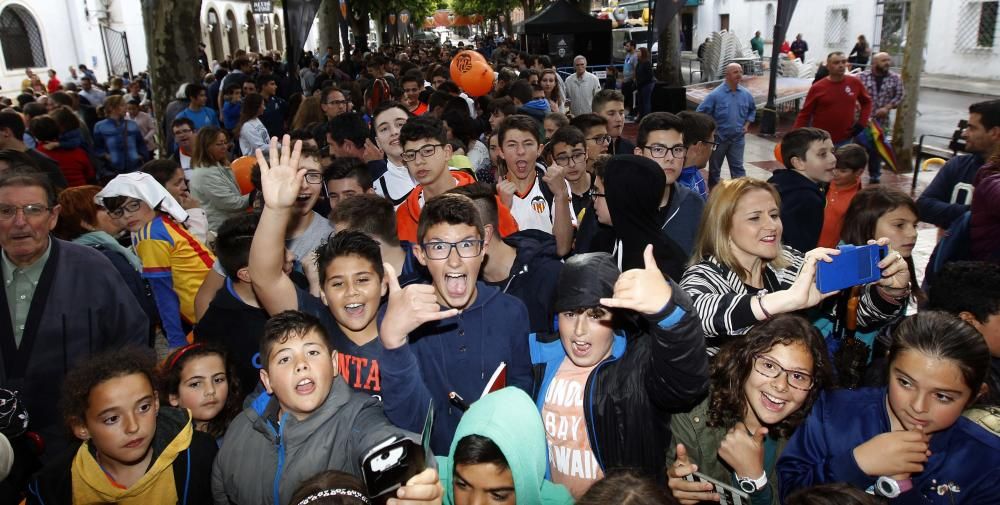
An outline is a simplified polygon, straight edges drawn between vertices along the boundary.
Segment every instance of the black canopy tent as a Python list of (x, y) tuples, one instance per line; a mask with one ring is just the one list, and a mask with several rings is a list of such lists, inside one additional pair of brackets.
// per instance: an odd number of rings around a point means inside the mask
[(534, 16), (524, 21), (520, 28), (522, 45), (529, 54), (547, 54), (557, 67), (572, 66), (572, 59), (578, 54), (586, 57), (589, 65), (602, 65), (611, 63), (612, 24), (611, 20), (595, 18), (582, 12), (566, 0), (557, 0)]

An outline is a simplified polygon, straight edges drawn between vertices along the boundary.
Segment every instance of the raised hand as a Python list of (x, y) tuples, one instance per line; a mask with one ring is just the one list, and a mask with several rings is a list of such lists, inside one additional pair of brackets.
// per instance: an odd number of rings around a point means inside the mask
[(411, 505), (434, 504), (441, 504), (443, 499), (443, 489), (436, 470), (428, 468), (410, 479), (401, 487), (396, 491), (396, 498), (391, 498), (387, 501), (387, 505)]
[(272, 137), (270, 143), (270, 165), (265, 158), (261, 149), (256, 149), (255, 153), (261, 174), (261, 188), (266, 208), (273, 209), (287, 209), (293, 207), (301, 190), (303, 178), (306, 170), (299, 168), (300, 153), (302, 144), (301, 140), (296, 140), (293, 148), (290, 136), (285, 134), (281, 144), (282, 148), (279, 155), (277, 137)]
[(673, 496), (683, 505), (695, 505), (704, 501), (720, 501), (719, 495), (713, 491), (714, 487), (712, 484), (703, 482), (691, 482), (683, 478), (692, 474), (698, 470), (698, 466), (689, 460), (684, 444), (677, 444), (676, 460), (668, 467), (668, 486)]
[(866, 474), (873, 477), (917, 473), (923, 471), (924, 464), (930, 456), (929, 445), (929, 436), (919, 430), (894, 431), (878, 435), (858, 446), (852, 451), (860, 469)]
[(455, 316), (459, 313), (458, 309), (451, 308), (444, 311), (438, 303), (435, 289), (433, 285), (421, 284), (413, 284), (404, 288), (400, 287), (395, 270), (390, 263), (384, 263), (384, 273), (385, 279), (388, 284), (388, 300), (386, 313), (380, 327), (380, 337), (386, 349), (394, 349), (403, 345), (406, 341), (408, 334), (426, 322), (439, 320)]
[(559, 196), (565, 196), (568, 192), (565, 181), (565, 169), (561, 166), (554, 163), (547, 168), (542, 178), (554, 195)]
[(509, 208), (512, 206), (513, 199), (513, 195), (516, 194), (517, 190), (516, 184), (506, 179), (503, 179), (497, 183), (496, 187), (502, 203)]
[[(889, 295), (898, 298), (905, 296), (909, 293), (910, 272), (909, 267), (905, 260), (899, 252), (894, 251), (890, 248), (886, 257), (881, 260), (878, 265), (881, 270), (881, 277), (877, 284)], [(888, 245), (890, 240), (884, 237), (877, 240), (869, 240), (868, 244)]]
[(744, 477), (757, 478), (764, 473), (764, 440), (768, 432), (768, 428), (760, 427), (751, 435), (743, 423), (737, 423), (737, 425), (730, 429), (719, 446), (718, 454), (735, 472), (739, 476)]
[(822, 261), (829, 263), (833, 261), (832, 257), (840, 253), (839, 249), (824, 248), (820, 247), (805, 253), (802, 266), (794, 282), (788, 290), (792, 300), (798, 305), (785, 312), (813, 307), (818, 304), (824, 299), (837, 293), (833, 292), (825, 294), (821, 293), (816, 285), (817, 262)]
[(672, 294), (672, 288), (659, 269), (654, 258), (652, 245), (647, 245), (644, 254), (645, 267), (641, 269), (631, 269), (621, 274), (615, 283), (613, 297), (600, 299), (600, 303), (607, 307), (629, 309), (647, 315), (655, 314), (664, 308), (669, 301)]

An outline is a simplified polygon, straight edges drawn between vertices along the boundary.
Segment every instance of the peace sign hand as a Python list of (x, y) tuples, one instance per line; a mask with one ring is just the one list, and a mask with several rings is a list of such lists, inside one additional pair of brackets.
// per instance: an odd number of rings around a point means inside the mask
[(255, 154), (260, 169), (261, 179), (261, 189), (266, 208), (273, 209), (288, 209), (293, 207), (301, 190), (305, 169), (299, 169), (299, 163), (302, 144), (301, 140), (296, 140), (293, 148), (290, 136), (285, 134), (281, 143), (282, 147), (279, 155), (277, 137), (272, 137), (269, 145), (270, 163), (265, 158), (261, 149), (256, 149)]
[(672, 288), (659, 269), (654, 258), (652, 245), (647, 245), (644, 254), (645, 267), (641, 269), (631, 269), (621, 274), (615, 284), (613, 298), (601, 298), (600, 303), (606, 307), (629, 309), (647, 315), (656, 314), (666, 306), (672, 295)]
[(459, 314), (459, 310), (454, 308), (443, 310), (438, 303), (434, 285), (412, 284), (404, 288), (400, 287), (394, 267), (388, 263), (383, 263), (384, 274), (388, 287), (388, 297), (387, 310), (380, 328), (380, 337), (386, 349), (394, 349), (402, 346), (406, 341), (407, 336), (421, 325), (427, 322), (449, 318)]

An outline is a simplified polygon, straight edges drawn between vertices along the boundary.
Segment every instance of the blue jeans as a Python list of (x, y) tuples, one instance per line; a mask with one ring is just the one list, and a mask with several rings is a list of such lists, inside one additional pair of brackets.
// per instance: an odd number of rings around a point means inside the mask
[(711, 155), (709, 163), (709, 178), (708, 183), (710, 189), (720, 182), (722, 164), (724, 159), (728, 160), (730, 174), (733, 179), (740, 177), (745, 176), (744, 161), (745, 136), (742, 135), (737, 138), (726, 140), (716, 137), (717, 146), (715, 150)]
[(639, 112), (638, 116), (641, 117), (651, 112), (652, 112), (651, 99), (653, 90), (655, 83), (651, 82), (639, 88)]

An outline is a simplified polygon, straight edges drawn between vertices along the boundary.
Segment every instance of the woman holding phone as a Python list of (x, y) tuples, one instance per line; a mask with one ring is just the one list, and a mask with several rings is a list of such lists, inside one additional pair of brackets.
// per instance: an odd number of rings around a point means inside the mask
[[(690, 266), (685, 271), (679, 285), (694, 299), (694, 306), (701, 318), (709, 354), (714, 356), (720, 346), (734, 336), (746, 334), (758, 322), (780, 314), (814, 308), (834, 293), (821, 294), (815, 283), (817, 262), (830, 262), (840, 252), (836, 249), (816, 248), (804, 254), (781, 244), (782, 228), (778, 193), (769, 183), (759, 180), (743, 177), (721, 183), (711, 194), (704, 212)], [(861, 288), (857, 313), (858, 325), (871, 326), (890, 320), (901, 308), (903, 302), (909, 295), (909, 270), (902, 256), (893, 250), (878, 264), (882, 272), (881, 280)], [(834, 312), (825, 308), (810, 315), (817, 319)], [(889, 239), (881, 238), (876, 242), (885, 246)]]

